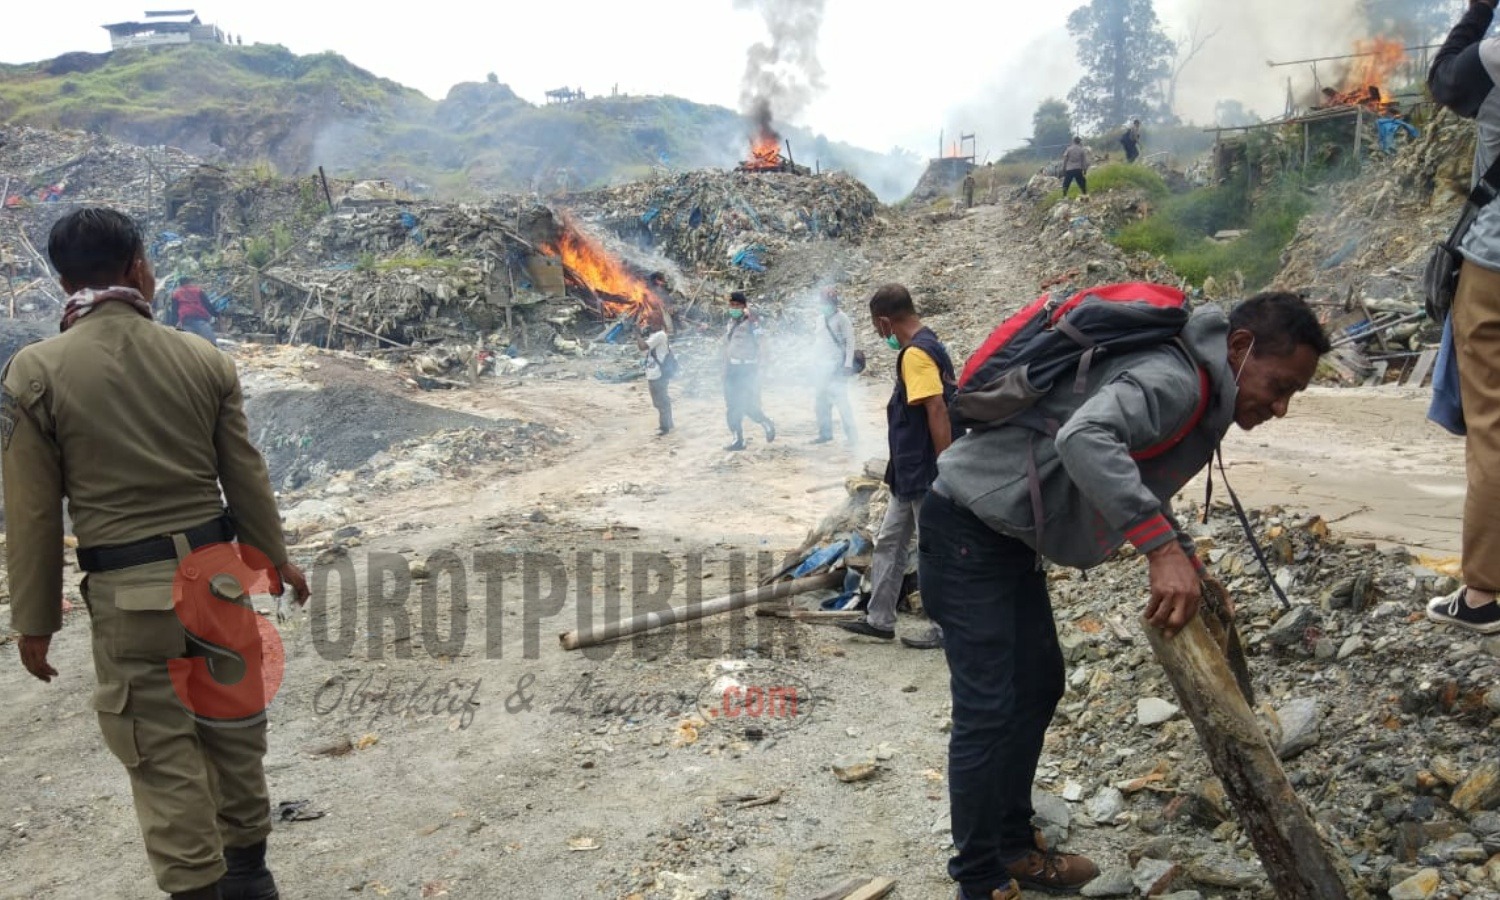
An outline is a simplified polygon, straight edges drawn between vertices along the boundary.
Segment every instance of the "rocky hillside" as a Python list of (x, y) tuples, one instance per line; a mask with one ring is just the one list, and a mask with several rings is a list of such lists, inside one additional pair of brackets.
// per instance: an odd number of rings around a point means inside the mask
[[(656, 168), (672, 170), (733, 166), (744, 151), (744, 123), (736, 111), (668, 97), (600, 97), (557, 106), (533, 106), (498, 80), (456, 85), (441, 102), (366, 71), (331, 53), (300, 57), (279, 46), (194, 44), (98, 54), (76, 53), (36, 64), (0, 66), (0, 116), (12, 124), (83, 129), (145, 146), (168, 144), (209, 160), (232, 164), (269, 162), (286, 174), (308, 173), (321, 164), (332, 173), (423, 183), (441, 195), (478, 190), (497, 191), (574, 189), (641, 177)], [(879, 155), (797, 129), (787, 131), (799, 162), (852, 171), (889, 201), (905, 195), (921, 171), (916, 157)]]

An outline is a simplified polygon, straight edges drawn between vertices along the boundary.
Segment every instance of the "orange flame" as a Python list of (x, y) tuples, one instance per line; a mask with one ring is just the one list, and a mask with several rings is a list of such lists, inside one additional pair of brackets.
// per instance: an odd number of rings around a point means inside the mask
[(1355, 52), (1361, 55), (1351, 60), (1349, 69), (1343, 79), (1340, 90), (1328, 97), (1326, 106), (1351, 106), (1355, 105), (1382, 106), (1392, 101), (1387, 86), (1399, 67), (1406, 62), (1406, 52), (1402, 42), (1391, 38), (1377, 37), (1355, 41)]
[(1377, 37), (1372, 39), (1355, 41), (1355, 51), (1363, 55), (1354, 59), (1343, 85), (1345, 90), (1362, 90), (1369, 86), (1379, 86), (1385, 95), (1384, 87), (1406, 59), (1406, 52), (1402, 42), (1389, 38)]
[(780, 169), (782, 165), (779, 139), (776, 134), (767, 131), (752, 141), (750, 159), (743, 164), (743, 169), (755, 171)]
[(541, 251), (547, 255), (560, 258), (569, 270), (569, 278), (580, 282), (598, 295), (606, 314), (611, 317), (629, 316), (642, 323), (656, 322), (663, 313), (662, 302), (643, 279), (633, 273), (596, 241), (571, 227), (565, 227), (557, 244), (540, 246)]

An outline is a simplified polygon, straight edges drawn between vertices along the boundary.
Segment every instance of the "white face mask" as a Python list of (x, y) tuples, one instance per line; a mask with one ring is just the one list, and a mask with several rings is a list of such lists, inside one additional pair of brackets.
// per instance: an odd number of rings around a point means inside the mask
[(1252, 342), (1250, 346), (1247, 350), (1235, 374), (1234, 379), (1236, 386), (1239, 385), (1241, 376), (1244, 368), (1253, 352), (1255, 344), (1255, 340), (1252, 336)]

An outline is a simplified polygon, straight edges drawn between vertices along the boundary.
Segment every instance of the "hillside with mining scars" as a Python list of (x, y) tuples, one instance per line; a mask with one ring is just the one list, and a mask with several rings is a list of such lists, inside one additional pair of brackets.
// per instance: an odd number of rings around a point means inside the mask
[[(594, 187), (664, 171), (732, 166), (747, 152), (744, 121), (738, 112), (670, 97), (598, 97), (539, 107), (525, 101), (494, 75), (488, 82), (456, 84), (441, 101), (366, 71), (333, 52), (302, 57), (276, 44), (243, 46), (201, 43), (94, 54), (75, 53), (34, 64), (0, 66), (0, 117), (13, 124), (86, 130), (144, 146), (171, 145), (211, 161), (231, 164), (270, 163), (285, 174), (305, 174), (319, 167), (354, 178), (378, 177), (424, 185), (448, 197), (471, 191), (564, 190)], [(920, 162), (913, 156), (879, 155), (788, 126), (783, 129), (799, 162), (854, 172), (887, 201), (902, 197), (916, 181)]]

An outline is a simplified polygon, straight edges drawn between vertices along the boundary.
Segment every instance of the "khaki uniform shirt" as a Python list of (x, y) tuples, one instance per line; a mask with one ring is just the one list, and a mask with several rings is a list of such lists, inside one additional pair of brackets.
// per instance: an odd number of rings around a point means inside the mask
[(217, 518), (226, 500), (235, 518), (240, 541), (263, 552), (279, 567), (288, 557), (266, 463), (250, 440), (234, 361), (201, 338), (152, 322), (124, 304), (108, 301), (77, 321), (66, 333), (19, 350), (4, 373), (0, 415), (0, 438), (13, 630), (29, 635), (48, 635), (61, 629), (64, 497), (80, 547), (117, 545), (184, 530)]

